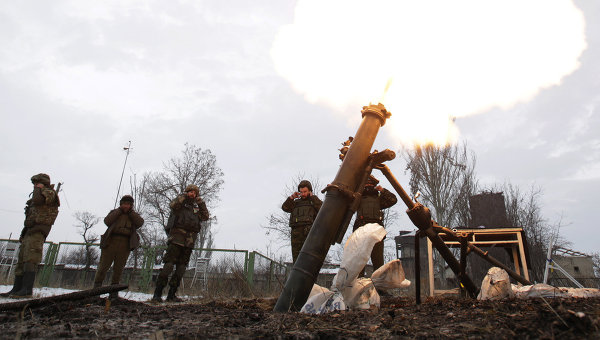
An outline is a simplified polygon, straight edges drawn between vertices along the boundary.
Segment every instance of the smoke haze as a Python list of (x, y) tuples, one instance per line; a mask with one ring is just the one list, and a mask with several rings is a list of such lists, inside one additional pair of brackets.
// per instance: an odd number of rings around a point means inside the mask
[(579, 67), (579, 57), (586, 47), (585, 24), (581, 11), (569, 0), (538, 1), (325, 1), (301, 0), (297, 3), (293, 24), (282, 27), (273, 43), (271, 54), (277, 71), (290, 82), (294, 89), (311, 102), (326, 105), (339, 112), (356, 112), (362, 106), (385, 98), (383, 102), (393, 115), (388, 128), (401, 143), (444, 143), (456, 139), (458, 133), (452, 118), (484, 112), (494, 107), (507, 109), (520, 102), (528, 101), (542, 89), (555, 85)]

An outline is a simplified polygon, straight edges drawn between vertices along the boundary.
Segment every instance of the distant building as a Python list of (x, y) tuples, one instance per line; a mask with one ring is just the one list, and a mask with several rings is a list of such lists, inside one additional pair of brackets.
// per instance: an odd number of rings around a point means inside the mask
[[(592, 288), (600, 288), (600, 278), (595, 277), (593, 260), (592, 256), (565, 248), (559, 247), (554, 250), (552, 258), (553, 261), (585, 287)], [(555, 270), (549, 274), (549, 284), (557, 286), (573, 286), (575, 285), (558, 270)]]
[(502, 192), (497, 193), (485, 192), (480, 194), (471, 196), (469, 198), (469, 202), (471, 218), (469, 221), (468, 228), (504, 228), (511, 227), (507, 217), (504, 197)]
[[(416, 230), (409, 231), (403, 230), (394, 238), (396, 245), (396, 252), (397, 258), (401, 260), (402, 266), (404, 270), (406, 278), (414, 283), (415, 275), (415, 238)], [(427, 254), (427, 237), (420, 238), (420, 241), (421, 282), (423, 283), (428, 279), (427, 270), (427, 265), (428, 261)], [(411, 285), (411, 290), (414, 289)]]

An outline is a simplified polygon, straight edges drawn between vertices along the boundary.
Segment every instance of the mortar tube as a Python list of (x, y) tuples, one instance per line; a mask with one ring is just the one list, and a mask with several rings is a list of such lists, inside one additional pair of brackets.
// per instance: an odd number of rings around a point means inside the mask
[(273, 310), (277, 312), (299, 311), (305, 303), (315, 282), (332, 242), (337, 235), (339, 229), (342, 225), (352, 199), (347, 192), (356, 190), (368, 164), (370, 153), (379, 129), (391, 115), (382, 104), (364, 106), (362, 112), (363, 119), (333, 182), (329, 186), (323, 204), (318, 213), (296, 261), (287, 280), (283, 290)]

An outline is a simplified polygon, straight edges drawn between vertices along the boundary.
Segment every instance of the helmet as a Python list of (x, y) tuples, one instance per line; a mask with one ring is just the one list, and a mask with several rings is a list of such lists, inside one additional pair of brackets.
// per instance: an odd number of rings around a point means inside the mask
[(50, 186), (50, 176), (44, 173), (40, 173), (31, 177), (31, 182), (34, 184), (41, 183), (45, 185), (46, 186)]
[(199, 194), (199, 187), (193, 184), (188, 185), (185, 189), (185, 192), (194, 191), (195, 191), (198, 196)]
[(134, 198), (130, 195), (125, 195), (121, 198), (120, 203), (121, 204), (125, 202), (129, 203), (133, 205), (134, 201)]
[(299, 183), (298, 187), (298, 191), (300, 191), (300, 188), (304, 187), (308, 188), (310, 192), (313, 192), (311, 183), (307, 180), (303, 180)]

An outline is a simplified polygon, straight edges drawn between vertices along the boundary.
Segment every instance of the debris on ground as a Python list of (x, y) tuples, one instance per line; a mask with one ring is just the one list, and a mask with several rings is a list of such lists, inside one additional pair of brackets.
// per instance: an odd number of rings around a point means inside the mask
[(532, 338), (581, 339), (600, 338), (600, 298), (579, 299), (569, 298), (542, 299), (538, 298), (476, 301), (472, 299), (448, 298), (431, 298), (416, 306), (413, 298), (393, 297), (382, 297), (380, 309), (340, 312), (318, 315), (295, 313), (273, 313), (276, 299), (243, 299), (154, 305), (122, 299), (114, 300), (106, 312), (106, 299), (92, 298), (76, 302), (65, 301), (54, 305), (14, 312), (0, 313), (0, 330), (3, 338), (126, 338), (133, 339), (156, 338), (256, 338), (275, 337), (289, 339), (344, 338), (500, 338), (515, 339)]

